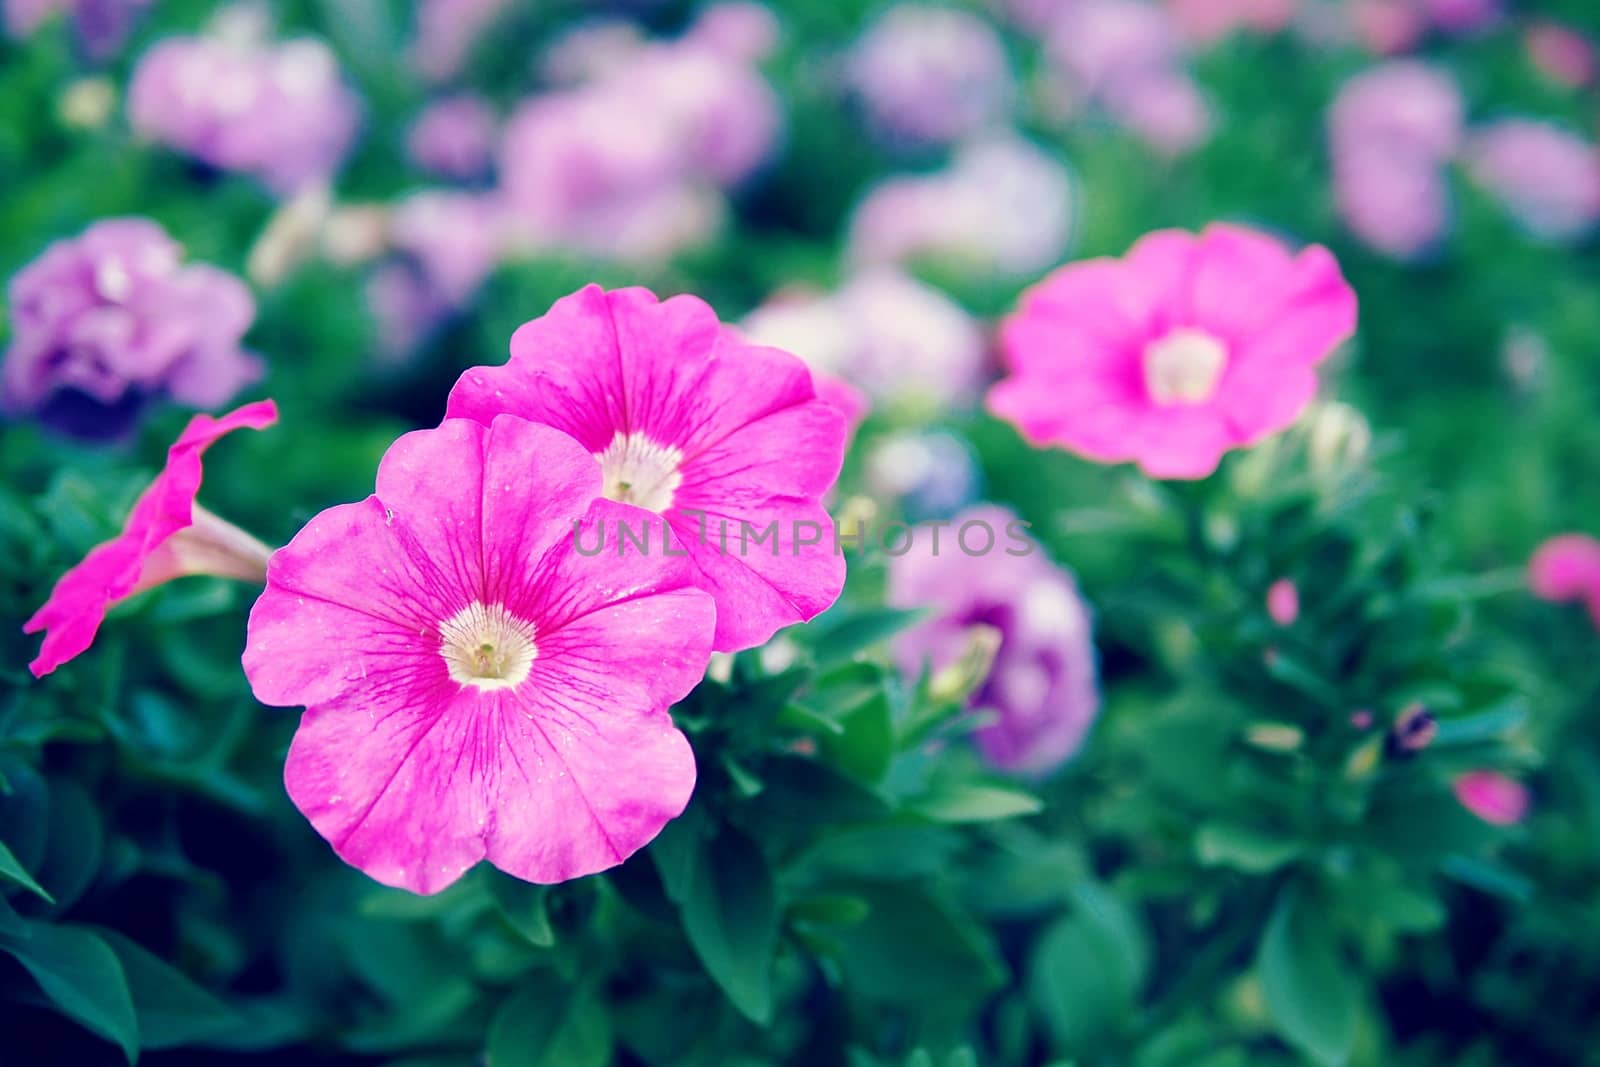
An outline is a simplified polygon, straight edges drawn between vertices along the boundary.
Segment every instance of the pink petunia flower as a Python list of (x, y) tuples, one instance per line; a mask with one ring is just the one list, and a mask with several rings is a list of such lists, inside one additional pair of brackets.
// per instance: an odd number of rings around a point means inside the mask
[(1314, 245), (1294, 254), (1272, 236), (1220, 223), (1198, 235), (1171, 230), (1146, 235), (1120, 260), (1102, 258), (1064, 266), (1024, 294), (1020, 309), (1003, 324), (1002, 343), (1012, 374), (991, 389), (987, 405), (1034, 443), (1055, 445), (1102, 462), (1134, 461), (1153, 478), (1200, 478), (1211, 474), (1225, 451), (1255, 442), (1293, 423), (1317, 390), (1314, 367), (1352, 334), (1356, 320), (1356, 299), (1329, 251)]
[(846, 432), (844, 414), (819, 397), (805, 364), (788, 352), (746, 344), (700, 299), (683, 295), (660, 302), (646, 289), (603, 290), (594, 284), (558, 301), (546, 315), (523, 325), (511, 339), (511, 359), (504, 366), (471, 368), (463, 374), (450, 394), (446, 415), (490, 422), (503, 411), (554, 426), (578, 438), (603, 473), (605, 496), (666, 517), (673, 533), (673, 551), (687, 551), (717, 605), (715, 649), (729, 652), (763, 643), (780, 627), (810, 619), (833, 603), (843, 585), (845, 566), (821, 501), (840, 473)]
[(1524, 35), (1524, 47), (1533, 65), (1548, 78), (1560, 85), (1570, 88), (1578, 88), (1593, 82), (1600, 67), (1594, 44), (1577, 30), (1557, 22), (1546, 20), (1540, 20), (1530, 25)]
[(374, 496), (322, 512), (271, 558), (265, 591), (251, 612), (244, 667), (256, 696), (267, 704), (306, 707), (284, 769), (289, 796), (341, 858), (381, 882), (423, 894), (441, 891), (481, 858), (522, 879), (550, 884), (622, 863), (684, 809), (696, 780), (693, 753), (666, 710), (701, 679), (709, 657), (714, 608), (685, 560), (625, 548), (613, 534), (593, 557), (573, 539), (574, 522), (617, 526), (635, 510), (598, 498), (602, 481), (592, 457), (572, 439), (549, 427), (502, 415), (486, 425), (458, 418), (399, 438), (380, 461)]
[(202, 574), (256, 581), (262, 580), (270, 550), (256, 539), (200, 507), (194, 500), (202, 480), (202, 454), (215, 440), (241, 427), (260, 429), (272, 425), (278, 417), (274, 403), (268, 400), (248, 404), (218, 419), (204, 414), (195, 416), (169, 450), (165, 468), (142, 493), (118, 536), (96, 547), (57, 581), (48, 600), (23, 627), (25, 634), (46, 630), (40, 653), (29, 665), (34, 677), (42, 677), (89, 648), (110, 606), (178, 576)]
[(1531, 807), (1531, 797), (1526, 786), (1500, 773), (1489, 771), (1475, 771), (1462, 774), (1454, 780), (1453, 789), (1456, 797), (1463, 807), (1482, 820), (1495, 826), (1509, 826), (1522, 822)]
[(1600, 630), (1600, 541), (1585, 534), (1570, 533), (1552, 537), (1539, 546), (1529, 564), (1529, 585), (1533, 594), (1542, 599), (1558, 602), (1582, 601), (1590, 612), (1596, 627)]

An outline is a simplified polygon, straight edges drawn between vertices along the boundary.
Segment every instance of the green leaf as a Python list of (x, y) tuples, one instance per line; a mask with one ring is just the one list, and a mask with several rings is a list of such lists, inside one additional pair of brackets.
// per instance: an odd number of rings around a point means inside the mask
[(1028, 991), (1062, 1050), (1076, 1051), (1126, 1024), (1131, 1017), (1147, 974), (1149, 953), (1147, 937), (1136, 915), (1112, 893), (1094, 883), (1085, 883), (1073, 889), (1074, 906), (1070, 914), (1051, 927), (1040, 940), (1030, 963)]
[(1044, 807), (1038, 798), (1024, 791), (1005, 787), (975, 784), (959, 784), (940, 788), (907, 803), (907, 809), (935, 821), (950, 823), (972, 823), (993, 821), (1038, 813)]
[(148, 1049), (165, 1049), (198, 1042), (228, 1033), (242, 1025), (243, 1017), (180, 971), (118, 932), (99, 928), (96, 932), (117, 955), (130, 988), (142, 1046)]
[(549, 886), (528, 883), (493, 870), (488, 876), (490, 891), (505, 921), (532, 945), (543, 948), (552, 947), (556, 941), (548, 913)]
[(902, 609), (880, 608), (863, 611), (852, 612), (839, 621), (825, 624), (812, 623), (811, 644), (815, 661), (821, 668), (844, 662), (912, 625), (926, 614), (922, 609)]
[(756, 844), (739, 832), (724, 827), (713, 839), (704, 842), (678, 903), (688, 937), (708, 972), (742, 1014), (763, 1025), (771, 1019), (773, 957), (776, 950), (780, 916), (776, 887), (764, 856)]
[(1273, 1022), (1284, 1039), (1323, 1067), (1342, 1067), (1351, 1056), (1356, 1036), (1357, 988), (1328, 932), (1305, 912), (1298, 895), (1291, 889), (1281, 894), (1269, 920), (1258, 951), (1256, 969)]
[(842, 729), (839, 735), (824, 735), (819, 738), (819, 748), (827, 761), (868, 784), (880, 781), (888, 770), (894, 749), (894, 733), (891, 710), (887, 694), (881, 690), (833, 717)]
[(1006, 970), (986, 932), (945, 902), (929, 894), (919, 883), (860, 885), (853, 891), (863, 898), (871, 911), (867, 922), (833, 931), (846, 983), (864, 998), (895, 1003), (943, 1017), (954, 1008), (971, 1008), (1006, 982)]
[(31, 891), (46, 901), (53, 904), (54, 900), (51, 896), (32, 876), (16, 858), (4, 842), (0, 842), (0, 876)]
[(1439, 717), (1433, 744), (1437, 746), (1450, 746), (1488, 741), (1510, 734), (1525, 721), (1528, 711), (1526, 704), (1519, 698), (1512, 698), (1489, 708), (1468, 715)]
[(78, 900), (94, 880), (102, 857), (104, 834), (99, 813), (88, 793), (74, 781), (54, 779), (50, 785), (49, 822), (44, 859), (37, 868), (39, 880), (51, 893), (59, 909), (65, 910)]
[(27, 922), (27, 937), (0, 936), (0, 949), (10, 954), (30, 973), (42, 991), (61, 1012), (97, 1034), (119, 1045), (130, 1063), (136, 1060), (139, 1048), (138, 1023), (126, 976), (116, 954), (95, 934), (81, 927), (43, 922)]
[(586, 992), (565, 987), (554, 978), (542, 976), (518, 989), (500, 1005), (489, 1027), (485, 1061), (488, 1067), (604, 1067), (612, 1061), (613, 1045), (609, 1021), (601, 1006)]
[(1203, 825), (1195, 837), (1196, 856), (1206, 866), (1224, 866), (1254, 874), (1263, 874), (1279, 868), (1303, 852), (1302, 844), (1292, 838), (1271, 831), (1234, 824), (1213, 822)]

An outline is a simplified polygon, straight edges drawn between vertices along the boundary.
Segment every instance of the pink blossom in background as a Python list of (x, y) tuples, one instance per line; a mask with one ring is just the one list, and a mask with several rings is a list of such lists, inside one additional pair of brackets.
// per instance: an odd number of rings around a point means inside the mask
[(957, 151), (949, 167), (936, 173), (888, 178), (871, 189), (855, 209), (850, 222), (848, 254), (859, 265), (901, 264), (923, 260), (950, 262), (973, 271), (1015, 277), (1031, 274), (1059, 261), (1071, 238), (1075, 220), (1074, 185), (1068, 170), (1052, 155), (1019, 138), (1004, 135), (967, 144)]
[(412, 49), (412, 63), (423, 76), (432, 82), (443, 82), (455, 77), (465, 65), (472, 50), (485, 33), (502, 17), (510, 6), (509, 0), (420, 0), (417, 9), (417, 25), (415, 42)]
[(1552, 537), (1539, 546), (1529, 563), (1529, 588), (1536, 597), (1556, 602), (1578, 601), (1583, 603), (1589, 611), (1597, 629), (1600, 629), (1600, 541), (1585, 534), (1570, 533)]
[(1078, 750), (1100, 707), (1090, 616), (1072, 575), (1049, 560), (1010, 511), (985, 505), (954, 516), (943, 529), (937, 554), (929, 537), (919, 537), (905, 553), (890, 560), (887, 600), (894, 607), (931, 609), (931, 617), (903, 633), (894, 644), (894, 655), (907, 676), (916, 678), (926, 666), (936, 671), (958, 662), (977, 625), (998, 630), (999, 646), (990, 674), (969, 701), (974, 712), (992, 714), (995, 721), (978, 729), (974, 737), (984, 757), (999, 769), (1039, 777), (1057, 769)]
[(632, 46), (626, 61), (605, 68), (585, 81), (528, 99), (508, 121), (498, 157), (505, 198), (528, 242), (537, 247), (566, 248), (605, 258), (644, 261), (663, 259), (708, 237), (721, 222), (726, 192), (738, 186), (766, 160), (776, 144), (782, 118), (772, 88), (748, 61), (706, 44), (693, 30), (680, 40)]
[(1583, 34), (1572, 28), (1553, 21), (1540, 20), (1529, 26), (1524, 36), (1524, 44), (1531, 61), (1545, 76), (1558, 84), (1571, 88), (1577, 88), (1594, 82), (1600, 64), (1593, 43)]
[(508, 252), (507, 216), (497, 198), (488, 194), (451, 190), (424, 190), (407, 196), (396, 204), (388, 216), (387, 243), (394, 254), (376, 267), (366, 284), (367, 305), (377, 328), (378, 354), (385, 363), (401, 363), (417, 351), (450, 315), (468, 308), (483, 282)]
[(1461, 774), (1454, 780), (1453, 789), (1458, 802), (1474, 815), (1486, 822), (1498, 826), (1510, 826), (1523, 822), (1531, 806), (1531, 797), (1526, 786), (1500, 773), (1489, 771), (1475, 771)]
[(1589, 233), (1600, 219), (1600, 150), (1591, 142), (1551, 124), (1528, 119), (1508, 119), (1494, 123), (1474, 133), (1466, 154), (1467, 168), (1474, 180), (1498, 197), (1526, 231), (1539, 240), (1554, 242), (1574, 241)]
[[(450, 393), (447, 416), (489, 422), (504, 412), (553, 426), (578, 438), (603, 476), (604, 496), (667, 519), (679, 551), (686, 551), (698, 571), (697, 582), (717, 600), (715, 650), (734, 651), (759, 645), (784, 626), (810, 619), (832, 604), (843, 586), (845, 563), (833, 544), (831, 520), (820, 502), (841, 472), (846, 428), (842, 411), (820, 399), (805, 364), (788, 352), (746, 344), (703, 302), (687, 294), (661, 301), (644, 289), (603, 290), (593, 284), (557, 302), (546, 315), (523, 325), (512, 338), (510, 362), (502, 366), (470, 368)], [(775, 538), (753, 546), (747, 538), (762, 536), (775, 523)]]
[(148, 400), (165, 397), (189, 407), (210, 408), (224, 404), (262, 373), (259, 361), (239, 347), (256, 314), (253, 296), (241, 280), (210, 265), (181, 263), (182, 250), (156, 222), (136, 217), (98, 221), (77, 237), (57, 241), (11, 279), (8, 292), (12, 336), (0, 372), (0, 400), (11, 413), (32, 413), (57, 429), (82, 437), (115, 437), (126, 431)]
[[(601, 475), (589, 452), (560, 431), (503, 415), (486, 424), (457, 419), (400, 437), (379, 464), (375, 496), (323, 511), (270, 559), (266, 589), (251, 613), (243, 665), (256, 696), (265, 704), (306, 707), (284, 768), (289, 797), (342, 858), (382, 883), (425, 894), (442, 890), (482, 858), (520, 879), (551, 884), (613, 867), (648, 842), (686, 805), (696, 779), (693, 753), (667, 711), (702, 678), (708, 659), (714, 612), (710, 597), (690, 585), (694, 569), (682, 558), (618, 549), (618, 522), (640, 523), (635, 509), (600, 499)], [(606, 525), (608, 544), (592, 558), (578, 553), (572, 530), (578, 521)]]
[(118, 536), (97, 546), (57, 581), (47, 602), (23, 625), (24, 633), (46, 632), (40, 652), (28, 667), (35, 677), (43, 677), (90, 647), (109, 608), (123, 599), (182, 575), (204, 574), (260, 581), (270, 549), (243, 532), (201, 508), (194, 501), (202, 480), (202, 454), (217, 439), (241, 427), (261, 429), (274, 424), (278, 414), (271, 400), (248, 404), (223, 417), (196, 415), (168, 451), (165, 468), (139, 497)]
[(1502, 16), (1503, 0), (1421, 0), (1421, 5), (1433, 26), (1443, 32), (1450, 34), (1462, 34), (1480, 31), (1496, 23)]
[(1267, 34), (1277, 33), (1288, 27), (1295, 15), (1298, 0), (1166, 0), (1166, 4), (1177, 24), (1188, 38), (1202, 44), (1208, 44), (1221, 39), (1236, 31), (1246, 31)]
[(1188, 71), (1184, 40), (1170, 11), (1142, 0), (1077, 0), (1062, 7), (1051, 21), (1045, 37), (1046, 56), (1060, 76), (1064, 92), (1101, 108), (1107, 115), (1164, 154), (1179, 154), (1197, 146), (1210, 132), (1210, 112), (1201, 93)]
[(305, 38), (276, 43), (235, 37), (171, 37), (156, 44), (139, 59), (128, 93), (129, 119), (136, 133), (218, 168), (253, 175), (281, 196), (291, 194), (310, 184), (327, 180), (338, 170), (354, 138), (360, 119), (360, 101), (344, 82), (332, 51), (320, 40)]
[(1430, 251), (1444, 238), (1450, 226), (1452, 207), (1446, 166), (1462, 150), (1465, 106), (1458, 85), (1446, 71), (1419, 61), (1397, 60), (1376, 65), (1345, 82), (1328, 111), (1327, 127), (1336, 205), (1343, 223), (1370, 248), (1397, 259), (1413, 259)]
[(1368, 50), (1379, 55), (1395, 55), (1409, 50), (1418, 43), (1427, 30), (1427, 16), (1417, 0), (1348, 0), (1346, 10), (1355, 34)]
[(755, 63), (769, 56), (776, 47), (780, 37), (780, 26), (774, 13), (761, 3), (733, 0), (703, 8), (689, 31), (689, 38), (695, 42), (747, 63)]
[(1169, 229), (1145, 236), (1121, 259), (1100, 258), (1066, 265), (1023, 294), (1020, 307), (1002, 325), (1002, 347), (1012, 375), (991, 388), (987, 406), (1036, 445), (1055, 445), (1104, 463), (1135, 461), (1147, 475), (1159, 478), (1202, 478), (1212, 473), (1224, 452), (1253, 443), (1292, 424), (1313, 398), (1317, 385), (1315, 367), (1353, 333), (1357, 301), (1330, 252), (1316, 245), (1294, 254), (1277, 239), (1242, 227), (1215, 224), (1199, 235)]
[(408, 155), (417, 166), (439, 176), (461, 180), (470, 180), (485, 177), (491, 169), (498, 133), (498, 118), (488, 102), (475, 94), (463, 93), (436, 101), (423, 110), (411, 126), (407, 140)]
[(852, 49), (847, 61), (846, 80), (862, 103), (871, 126), (887, 140), (911, 145), (946, 144), (1004, 123), (1015, 94), (1010, 62), (998, 33), (989, 23), (970, 11), (918, 3), (901, 3), (889, 9), (872, 23)]
[(1279, 579), (1271, 584), (1266, 594), (1266, 605), (1269, 617), (1279, 626), (1290, 626), (1299, 618), (1300, 604), (1298, 589), (1291, 579)]
[(1396, 60), (1377, 64), (1344, 82), (1329, 110), (1327, 120), (1329, 140), (1336, 156), (1353, 147), (1380, 147), (1394, 154), (1407, 154), (1421, 160), (1442, 164), (1455, 156), (1463, 145), (1465, 105), (1459, 86), (1447, 70), (1418, 60)]
[(835, 293), (808, 298), (780, 297), (756, 309), (742, 322), (742, 331), (755, 343), (795, 352), (815, 371), (837, 375), (857, 385), (878, 401), (896, 400), (934, 409), (969, 406), (976, 402), (987, 346), (979, 326), (959, 305), (934, 288), (895, 270), (871, 270), (850, 280)]
[(1394, 156), (1381, 149), (1360, 148), (1339, 156), (1334, 169), (1334, 200), (1342, 223), (1367, 247), (1399, 261), (1422, 258), (1437, 248), (1450, 230), (1453, 214), (1448, 175), (1442, 166), (1427, 163), (1408, 156)]
[(506, 251), (505, 211), (499, 200), (492, 195), (446, 190), (426, 190), (406, 196), (393, 209), (389, 223), (390, 244), (419, 266), (425, 279), (448, 305), (464, 306)]

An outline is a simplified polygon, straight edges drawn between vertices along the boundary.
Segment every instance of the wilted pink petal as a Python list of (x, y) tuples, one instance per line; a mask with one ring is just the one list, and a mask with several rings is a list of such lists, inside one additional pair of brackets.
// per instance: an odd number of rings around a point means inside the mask
[[(291, 798), (340, 856), (381, 882), (428, 894), (443, 889), (481, 858), (528, 881), (557, 882), (612, 867), (652, 839), (686, 804), (695, 780), (694, 755), (666, 711), (703, 677), (715, 610), (685, 560), (623, 546), (620, 523), (640, 524), (640, 510), (598, 499), (602, 478), (592, 456), (560, 431), (501, 415), (485, 425), (457, 418), (398, 439), (380, 463), (375, 496), (322, 512), (272, 558), (265, 591), (252, 612), (244, 665), (256, 695), (266, 704), (307, 706), (290, 751), (284, 777)], [(578, 551), (573, 528), (578, 521), (608, 531), (593, 557)]]
[(1489, 771), (1474, 771), (1457, 776), (1453, 785), (1455, 795), (1462, 806), (1484, 821), (1497, 826), (1515, 825), (1525, 818), (1531, 805), (1531, 797), (1526, 786), (1500, 773)]
[(788, 352), (746, 344), (701, 301), (685, 294), (661, 302), (643, 288), (608, 292), (592, 285), (557, 302), (546, 315), (523, 325), (512, 338), (508, 364), (466, 370), (450, 394), (447, 414), (487, 423), (506, 412), (562, 429), (581, 442), (604, 477), (604, 496), (665, 517), (699, 572), (697, 582), (717, 599), (715, 649), (730, 652), (763, 643), (780, 627), (810, 619), (833, 603), (843, 586), (845, 563), (833, 544), (831, 520), (821, 503), (842, 468), (845, 415), (819, 397), (805, 364)]
[(1171, 230), (1146, 235), (1120, 260), (1104, 258), (1066, 265), (1024, 294), (1020, 308), (1002, 326), (1002, 343), (1012, 374), (990, 390), (988, 407), (1035, 443), (1059, 446), (1102, 462), (1134, 461), (1153, 478), (1201, 478), (1211, 473), (1225, 451), (1253, 443), (1292, 424), (1316, 393), (1315, 367), (1354, 331), (1357, 301), (1328, 250), (1313, 245), (1295, 254), (1274, 238), (1240, 227), (1217, 224), (1198, 235)]
[(260, 429), (276, 422), (276, 406), (269, 400), (248, 404), (220, 418), (196, 415), (169, 450), (165, 468), (138, 498), (119, 536), (98, 546), (57, 582), (48, 600), (23, 627), (25, 633), (47, 631), (39, 655), (29, 664), (34, 677), (42, 677), (89, 648), (109, 607), (133, 593), (183, 574), (210, 574), (243, 579), (258, 578), (268, 550), (249, 536), (198, 508), (194, 501), (202, 479), (201, 457), (212, 442), (240, 427)]

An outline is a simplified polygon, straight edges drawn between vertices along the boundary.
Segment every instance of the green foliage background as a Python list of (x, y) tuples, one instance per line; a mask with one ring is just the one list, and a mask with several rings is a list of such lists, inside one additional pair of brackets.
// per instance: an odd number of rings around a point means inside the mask
[[(1319, 1064), (1559, 1067), (1600, 1063), (1592, 1041), (1600, 1007), (1600, 642), (1581, 614), (1528, 600), (1520, 568), (1541, 538), (1570, 528), (1600, 532), (1600, 263), (1592, 244), (1561, 250), (1528, 242), (1497, 206), (1457, 179), (1455, 232), (1436, 263), (1398, 268), (1351, 243), (1332, 216), (1321, 114), (1341, 80), (1369, 60), (1281, 39), (1238, 38), (1194, 61), (1219, 116), (1215, 137), (1190, 157), (1162, 163), (1115, 129), (1025, 125), (1080, 177), (1078, 256), (1119, 253), (1148, 229), (1241, 219), (1333, 247), (1361, 298), (1361, 333), (1324, 388), (1366, 414), (1377, 436), (1367, 455), (1329, 462), (1296, 430), (1190, 486), (1029, 450), (1008, 427), (968, 414), (943, 420), (975, 444), (992, 498), (1018, 508), (1095, 604), (1106, 707), (1086, 750), (1064, 773), (1038, 786), (996, 778), (970, 755), (950, 696), (888, 670), (881, 642), (907, 619), (880, 607), (882, 558), (859, 554), (842, 604), (793, 635), (793, 656), (746, 654), (677, 709), (702, 771), (691, 811), (618, 871), (546, 890), (482, 868), (434, 899), (383, 889), (339, 863), (288, 803), (279, 776), (296, 715), (256, 705), (237, 666), (250, 590), (192, 578), (118, 608), (92, 652), (41, 684), (25, 673), (34, 645), (16, 631), (63, 569), (115, 529), (185, 415), (161, 411), (125, 449), (82, 449), (16, 421), (0, 429), (0, 1063), (467, 1065), (1062, 1064), (1170, 1067)], [(788, 112), (783, 154), (740, 198), (736, 223), (715, 244), (655, 270), (558, 261), (511, 262), (409, 370), (378, 369), (358, 272), (312, 263), (265, 292), (249, 345), (266, 356), (281, 426), (228, 440), (207, 460), (206, 505), (279, 544), (321, 507), (367, 494), (378, 457), (399, 431), (434, 422), (460, 368), (501, 359), (512, 328), (588, 279), (700, 293), (731, 321), (783, 284), (840, 280), (843, 220), (867, 183), (894, 170), (819, 73), (872, 13), (860, 0), (776, 4), (785, 36), (768, 69)], [(119, 115), (94, 131), (68, 125), (57, 103), (73, 79), (102, 72), (119, 88), (145, 44), (205, 21), (207, 2), (161, 2), (120, 58), (97, 73), (77, 60), (65, 26), (0, 46), (0, 276), (101, 216), (152, 215), (200, 258), (237, 271), (276, 205), (247, 179), (203, 179), (172, 154), (133, 141)], [(327, 35), (367, 101), (366, 131), (338, 186), (341, 199), (382, 201), (420, 184), (403, 160), (404, 125), (426, 97), (402, 62), (410, 13), (383, 0), (301, 0), (277, 8), (282, 27)], [(1522, 111), (1594, 129), (1594, 94), (1552, 88), (1526, 62), (1516, 22), (1485, 36), (1428, 46), (1462, 81), (1474, 119)], [(520, 7), (475, 57), (467, 81), (506, 105), (531, 89), (529, 58), (587, 4)], [(1537, 806), (1525, 826), (1496, 831), (1458, 808), (1447, 782), (1476, 766), (1503, 769), (1531, 782)], [(1383, 753), (1382, 727), (1418, 699), (1441, 718), (1438, 742), (1411, 760)], [(1005, 312), (1022, 286), (929, 265), (928, 275), (986, 318)], [(1290, 633), (1265, 619), (1264, 589), (1284, 575), (1298, 582), (1305, 614)], [(1511, 337), (1536, 337), (1546, 355), (1532, 378), (1512, 378), (1503, 355)], [(1518, 21), (1545, 13), (1600, 30), (1588, 0), (1518, 5)], [(672, 33), (691, 12), (668, 2), (644, 13), (653, 28)], [(1020, 68), (1038, 63), (1035, 43), (1010, 37)], [(863, 430), (867, 442), (903, 418), (880, 413)], [(1365, 708), (1379, 726), (1358, 732), (1349, 713)]]

